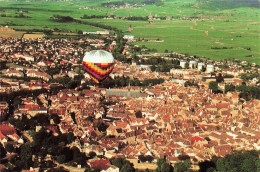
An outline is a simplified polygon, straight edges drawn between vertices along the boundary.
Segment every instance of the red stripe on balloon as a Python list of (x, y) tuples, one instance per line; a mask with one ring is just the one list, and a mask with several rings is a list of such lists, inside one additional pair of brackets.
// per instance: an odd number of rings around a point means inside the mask
[(93, 64), (99, 67), (104, 68), (106, 68), (104, 69), (108, 68), (114, 64), (112, 63), (95, 63)]

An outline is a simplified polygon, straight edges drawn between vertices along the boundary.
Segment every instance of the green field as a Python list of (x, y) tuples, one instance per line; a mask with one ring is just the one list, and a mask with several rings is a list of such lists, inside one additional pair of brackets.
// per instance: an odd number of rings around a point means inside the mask
[[(27, 30), (34, 29), (59, 29), (66, 32), (89, 31), (103, 30), (103, 29), (87, 25), (72, 23), (59, 23), (48, 19), (54, 15), (59, 15), (70, 16), (76, 19), (80, 19), (84, 14), (88, 15), (125, 16), (142, 16), (169, 17), (173, 20), (153, 20), (153, 25), (146, 21), (134, 21), (119, 19), (81, 19), (85, 21), (97, 22), (116, 27), (128, 34), (135, 35), (136, 38), (154, 39), (158, 38), (165, 41), (160, 43), (148, 42), (139, 42), (133, 43), (139, 45), (145, 45), (150, 49), (154, 48), (163, 53), (166, 49), (169, 51), (194, 55), (201, 57), (203, 56), (217, 60), (217, 59), (234, 58), (260, 64), (260, 12), (259, 8), (248, 7), (240, 4), (231, 4), (226, 2), (218, 3), (200, 3), (195, 0), (166, 0), (163, 6), (149, 5), (138, 7), (116, 8), (104, 8), (101, 4), (108, 1), (86, 1), (64, 2), (1, 2), (0, 7), (0, 15), (5, 15), (8, 17), (0, 17), (0, 24), (9, 26), (10, 28)], [(14, 18), (21, 13), (32, 18)], [(127, 30), (131, 25), (133, 29), (130, 33)]]

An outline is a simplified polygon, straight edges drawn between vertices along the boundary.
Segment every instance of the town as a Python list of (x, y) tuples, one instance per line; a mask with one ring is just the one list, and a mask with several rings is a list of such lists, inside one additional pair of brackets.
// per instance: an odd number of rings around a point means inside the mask
[[(235, 59), (215, 60), (173, 52), (157, 53), (147, 51), (147, 49), (133, 45), (134, 37), (129, 35), (123, 37), (124, 41), (123, 50), (119, 51), (118, 43), (114, 37), (91, 39), (92, 38), (78, 39), (67, 38), (55, 39), (38, 38), (32, 39), (0, 38), (1, 73), (0, 78), (0, 115), (1, 169), (19, 170), (26, 169), (37, 171), (55, 168), (66, 171), (82, 171), (95, 169), (101, 171), (119, 171), (118, 163), (128, 171), (135, 169), (142, 170), (157, 170), (159, 162), (177, 168), (181, 161), (188, 162), (187, 169), (200, 170), (200, 163), (215, 157), (223, 157), (235, 151), (260, 149), (260, 101), (259, 76), (260, 69), (257, 64)], [(114, 70), (106, 80), (97, 88), (82, 66), (82, 59), (85, 53), (96, 49), (103, 49), (115, 53), (120, 53), (120, 58), (115, 57)]]

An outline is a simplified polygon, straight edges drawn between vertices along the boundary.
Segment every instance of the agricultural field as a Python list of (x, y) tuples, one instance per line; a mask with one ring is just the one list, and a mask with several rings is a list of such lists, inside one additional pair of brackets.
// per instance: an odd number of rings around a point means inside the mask
[[(244, 4), (222, 1), (219, 3), (213, 2), (199, 2), (195, 0), (165, 0), (163, 4), (159, 6), (155, 5), (144, 5), (107, 8), (101, 4), (108, 1), (82, 1), (60, 2), (14, 2), (10, 1), (6, 2), (2, 1), (0, 5), (0, 25), (4, 26), (6, 25), (13, 29), (25, 31), (34, 29), (43, 30), (51, 29), (56, 31), (65, 32), (92, 31), (103, 30), (103, 29), (89, 25), (72, 22), (59, 22), (49, 19), (55, 15), (69, 16), (79, 20), (100, 23), (115, 27), (123, 31), (127, 34), (133, 35), (137, 38), (146, 39), (157, 39), (164, 40), (164, 42), (155, 42), (141, 41), (132, 43), (140, 46), (144, 45), (151, 49), (157, 49), (158, 53), (166, 51), (171, 52), (185, 53), (190, 55), (203, 56), (216, 60), (221, 59), (236, 59), (245, 60), (252, 63), (254, 62), (260, 65), (260, 8), (256, 7), (250, 7)], [(145, 20), (131, 20), (121, 19), (128, 16), (143, 17), (152, 17), (151, 21)], [(84, 19), (80, 19), (84, 15), (108, 16), (109, 19), (100, 18)], [(21, 15), (29, 18), (24, 18), (14, 17)], [(131, 25), (131, 32), (127, 31)], [(167, 20), (163, 19), (159, 20), (162, 16)]]

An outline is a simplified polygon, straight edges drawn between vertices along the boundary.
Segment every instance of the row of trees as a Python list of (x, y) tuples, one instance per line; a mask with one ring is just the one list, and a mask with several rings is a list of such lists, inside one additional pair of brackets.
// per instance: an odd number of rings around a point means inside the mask
[(260, 82), (260, 74), (256, 71), (257, 72), (249, 73), (244, 73), (240, 75), (240, 78), (245, 82), (246, 82), (255, 78), (259, 81), (257, 82)]
[[(247, 151), (241, 150), (243, 151), (236, 151), (231, 154), (226, 156), (222, 158), (214, 156), (211, 160), (206, 160), (202, 162), (199, 163), (199, 168), (200, 166), (199, 172), (209, 172), (238, 171), (242, 171), (247, 172), (260, 171), (260, 157), (259, 159), (260, 152), (255, 150)], [(173, 168), (166, 160), (162, 158), (157, 160), (157, 167), (156, 171), (159, 172), (192, 172), (191, 167), (191, 163), (189, 158), (184, 159), (176, 163)], [(142, 162), (145, 162), (145, 156), (140, 155), (139, 158)], [(119, 167), (118, 163), (114, 163), (112, 164)], [(122, 164), (123, 160), (121, 160), (119, 164)], [(118, 159), (114, 161), (114, 162), (118, 162)], [(145, 170), (148, 171), (150, 170)]]
[[(103, 88), (112, 88), (125, 87), (129, 85), (134, 86), (139, 86), (143, 87), (156, 85), (164, 82), (164, 79), (161, 78), (157, 79), (148, 79), (141, 81), (140, 80), (136, 78), (132, 79), (130, 79), (130, 77), (121, 76), (123, 77), (116, 77), (113, 79), (110, 77), (109, 77), (100, 84), (99, 86)], [(84, 88), (88, 88), (89, 85), (95, 85), (95, 83), (91, 80), (89, 80), (85, 82), (82, 87)]]
[(55, 79), (51, 79), (53, 80), (51, 82), (55, 83), (59, 83), (59, 84), (63, 85), (64, 88), (70, 89), (74, 89), (79, 86), (80, 86), (81, 82), (82, 77), (83, 78), (83, 74), (80, 78), (76, 78), (74, 79), (67, 77), (69, 76), (59, 77)]
[(9, 123), (13, 125), (16, 128), (21, 131), (31, 130), (35, 130), (36, 126), (41, 126), (48, 125), (50, 124), (50, 120), (54, 120), (52, 121), (56, 124), (59, 124), (60, 122), (60, 118), (57, 114), (53, 114), (46, 116), (48, 115), (42, 114), (38, 114), (35, 116), (30, 118), (30, 119), (26, 116), (28, 115), (23, 114), (21, 118), (20, 116), (20, 119), (17, 119), (12, 116), (9, 119)]
[(84, 19), (90, 19), (97, 18), (99, 19), (104, 18), (109, 16), (101, 15), (87, 15), (85, 14), (81, 17), (79, 18)]
[[(112, 30), (117, 33), (121, 31), (115, 27), (114, 27), (107, 25), (99, 23), (87, 21), (77, 20), (79, 19), (74, 19), (74, 18), (70, 16), (54, 15), (50, 17), (50, 21), (51, 20), (59, 22), (65, 22), (76, 23), (88, 25), (92, 26), (97, 27), (108, 30)], [(86, 15), (85, 17), (87, 17)]]
[(172, 68), (177, 69), (181, 69), (180, 62), (180, 60), (176, 59), (165, 59), (161, 57), (157, 58), (156, 57), (152, 57), (147, 59), (139, 58), (138, 56), (134, 55), (133, 58), (134, 61), (138, 64), (150, 65), (151, 71), (164, 72), (170, 72), (170, 71)]
[(214, 172), (232, 171), (251, 172), (255, 171), (260, 171), (260, 157), (259, 159), (260, 152), (255, 150), (247, 151), (244, 150), (240, 151), (236, 151), (231, 154), (226, 156), (222, 158), (217, 157), (213, 157), (210, 161), (207, 160), (199, 163), (200, 168), (199, 172), (211, 172), (216, 171)]
[(197, 83), (193, 80), (189, 80), (185, 82), (184, 85), (185, 87), (192, 86), (196, 86), (198, 89), (199, 87), (198, 83)]
[[(111, 15), (112, 16), (104, 15), (87, 15), (85, 14), (81, 17), (79, 18), (84, 19), (99, 19), (111, 17), (112, 18), (123, 19), (135, 21), (138, 20), (144, 21), (148, 21), (149, 17), (147, 16), (125, 16), (127, 17), (123, 16), (119, 16)], [(167, 18), (165, 17), (156, 17), (159, 18), (162, 20), (164, 20)]]
[[(244, 83), (238, 86), (234, 86), (233, 84), (225, 84), (225, 93), (229, 92), (233, 92), (236, 91), (240, 92), (239, 94), (239, 98), (243, 98), (244, 100), (248, 101), (252, 99), (260, 99), (260, 88), (255, 86), (248, 86)], [(212, 81), (209, 84), (209, 89), (210, 89), (215, 93), (223, 93), (223, 91), (219, 90), (218, 86), (218, 82)]]
[[(14, 170), (19, 171), (23, 169), (27, 169), (35, 163), (37, 163), (32, 161), (32, 157), (34, 154), (38, 160), (38, 158), (42, 159), (39, 165), (41, 170), (49, 166), (44, 159), (48, 153), (49, 154), (53, 155), (53, 159), (60, 163), (68, 163), (75, 166), (80, 163), (84, 169), (85, 166), (87, 172), (94, 171), (99, 172), (99, 169), (90, 168), (86, 163), (87, 159), (95, 157), (97, 155), (93, 152), (90, 152), (88, 156), (80, 152), (78, 148), (74, 147), (71, 148), (64, 146), (70, 143), (73, 139), (73, 135), (69, 135), (54, 136), (43, 129), (36, 133), (34, 138), (38, 142), (26, 143), (19, 147), (15, 147), (11, 144), (5, 144), (5, 149), (0, 142), (1, 159), (6, 156), (7, 152), (12, 153), (16, 153), (16, 156), (12, 157), (9, 161), (9, 163), (5, 162), (9, 160), (1, 160), (1, 164), (7, 164), (9, 170)], [(199, 163), (199, 172), (211, 172), (234, 171), (238, 171), (251, 172), (260, 170), (260, 164), (259, 151), (254, 150), (248, 151), (241, 150), (243, 151), (236, 151), (231, 154), (226, 156), (222, 158), (214, 156), (211, 160), (206, 160)], [(170, 164), (163, 158), (157, 160), (157, 165), (156, 172), (192, 172), (190, 159), (181, 160), (174, 165), (174, 167)], [(139, 171), (134, 168), (131, 162), (123, 158), (116, 158), (111, 160), (111, 164), (119, 168), (120, 172), (130, 172)], [(145, 162), (147, 156), (139, 156), (143, 161), (141, 162)], [(153, 159), (152, 155), (149, 159)], [(47, 150), (46, 145), (49, 145)], [(16, 166), (11, 166), (12, 163)], [(149, 172), (148, 168), (146, 171)]]
[(122, 1), (116, 1), (104, 3), (102, 3), (103, 6), (108, 7), (114, 7), (114, 6), (118, 7), (123, 6), (127, 4), (134, 5), (138, 4), (141, 5), (149, 5), (154, 4), (159, 6), (163, 5), (163, 1), (159, 0), (126, 0)]

